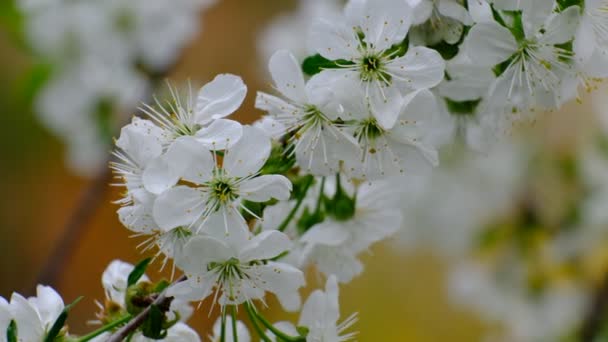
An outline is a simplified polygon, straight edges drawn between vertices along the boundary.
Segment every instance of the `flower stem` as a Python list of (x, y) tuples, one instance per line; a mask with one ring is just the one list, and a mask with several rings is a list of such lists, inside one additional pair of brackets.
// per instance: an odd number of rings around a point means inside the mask
[(287, 216), (277, 229), (278, 231), (283, 232), (287, 227), (299, 209), (308, 191), (314, 180), (314, 177), (310, 177), (304, 185), (304, 186), (303, 190), (294, 207), (289, 213)]
[(238, 342), (237, 323), (237, 317), (236, 310), (236, 306), (232, 306), (231, 308), (232, 328), (233, 341), (236, 342)]
[[(250, 308), (255, 316), (257, 320), (258, 320), (268, 329), (276, 336), (277, 336), (279, 340), (289, 342), (306, 342), (306, 338), (299, 336), (290, 336), (278, 329), (267, 320), (261, 315), (253, 308)], [(250, 304), (245, 304), (248, 305)]]
[(223, 308), (221, 314), (221, 324), (220, 341), (222, 342), (226, 342), (226, 310), (227, 309)]
[(261, 340), (265, 342), (272, 342), (272, 341), (265, 333), (260, 326), (255, 316), (256, 316), (250, 303), (246, 302), (245, 305), (246, 311), (251, 322), (253, 326)]
[(117, 327), (128, 322), (133, 316), (129, 314), (96, 330), (84, 336), (80, 337), (75, 340), (75, 342), (84, 342), (89, 341), (96, 337)]

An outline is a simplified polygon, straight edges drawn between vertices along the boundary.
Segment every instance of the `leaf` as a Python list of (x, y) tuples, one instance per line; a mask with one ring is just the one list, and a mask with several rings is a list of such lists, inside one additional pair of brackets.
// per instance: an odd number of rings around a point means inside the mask
[(20, 86), (21, 94), (21, 98), (26, 104), (30, 104), (34, 99), (43, 87), (52, 76), (52, 65), (44, 63), (40, 63), (33, 66), (26, 74), (21, 82), (21, 88)]
[(18, 337), (18, 331), (16, 322), (13, 320), (12, 320), (9, 325), (7, 329), (6, 334), (7, 342), (17, 342), (18, 340), (17, 335)]
[(24, 39), (23, 34), (24, 20), (24, 16), (21, 12), (17, 6), (16, 0), (2, 0), (0, 3), (0, 25), (5, 31), (9, 33), (10, 38), (14, 41), (19, 45), (25, 47)]
[(84, 297), (79, 297), (73, 302), (65, 307), (59, 316), (56, 320), (43, 341), (48, 342), (53, 342), (61, 332), (62, 328), (63, 328), (68, 317), (69, 312), (73, 306), (74, 306)]
[(315, 54), (317, 55), (310, 56), (305, 59), (302, 64), (302, 69), (305, 74), (312, 76), (320, 72), (324, 69), (333, 69), (338, 68), (345, 65), (354, 65), (354, 63), (350, 61), (344, 60), (339, 60), (335, 61), (329, 60), (325, 58), (319, 54)]
[(154, 304), (150, 306), (150, 311), (147, 317), (142, 326), (142, 332), (144, 336), (149, 338), (158, 340), (163, 339), (167, 336), (167, 332), (164, 326), (165, 315), (158, 306)]
[(128, 277), (128, 287), (137, 283), (139, 280), (145, 273), (148, 266), (151, 261), (151, 258), (146, 258), (137, 264), (133, 270), (131, 272)]

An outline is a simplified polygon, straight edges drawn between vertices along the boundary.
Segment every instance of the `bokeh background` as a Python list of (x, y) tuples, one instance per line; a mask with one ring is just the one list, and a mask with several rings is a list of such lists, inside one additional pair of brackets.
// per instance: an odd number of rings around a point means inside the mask
[[(62, 144), (40, 125), (32, 111), (31, 101), (25, 95), (27, 73), (33, 63), (6, 31), (0, 31), (0, 174), (0, 296), (9, 297), (12, 291), (30, 293), (38, 275), (64, 231), (65, 224), (91, 180), (75, 176), (65, 167)], [(502, 328), (487, 324), (471, 313), (450, 303), (445, 292), (446, 265), (430, 251), (423, 247), (398, 253), (390, 241), (376, 246), (364, 257), (365, 273), (341, 289), (341, 303), (344, 316), (358, 310), (360, 319), (356, 326), (359, 341), (479, 341), (488, 331)], [(200, 83), (210, 81), (215, 74), (227, 72), (241, 75), (249, 88), (246, 103), (235, 116), (243, 122), (250, 122), (262, 114), (252, 108), (256, 90), (270, 88), (265, 72), (265, 63), (256, 51), (259, 33), (272, 18), (293, 9), (295, 1), (279, 0), (252, 1), (242, 0), (222, 0), (204, 14), (202, 31), (186, 50), (178, 65), (171, 72), (168, 79), (177, 82), (189, 79)], [(74, 310), (69, 321), (70, 327), (76, 332), (88, 331), (86, 321), (94, 318), (94, 300), (104, 298), (99, 276), (107, 264), (116, 258), (135, 263), (144, 257), (134, 249), (140, 240), (129, 237), (130, 233), (119, 224), (115, 212), (118, 207), (110, 202), (119, 198), (118, 190), (108, 186), (100, 205), (89, 223), (82, 227), (81, 235), (57, 283), (53, 284), (67, 303), (81, 295), (85, 297)], [(538, 134), (550, 136), (557, 140), (565, 139), (575, 119), (586, 115), (588, 106), (572, 105), (556, 116), (566, 129), (538, 129)], [(207, 309), (203, 306), (191, 321), (203, 336), (207, 335), (214, 318), (207, 318)], [(307, 291), (320, 285), (313, 273)], [(153, 265), (147, 274), (156, 279), (157, 265)], [(283, 319), (282, 312), (273, 312), (270, 317)]]

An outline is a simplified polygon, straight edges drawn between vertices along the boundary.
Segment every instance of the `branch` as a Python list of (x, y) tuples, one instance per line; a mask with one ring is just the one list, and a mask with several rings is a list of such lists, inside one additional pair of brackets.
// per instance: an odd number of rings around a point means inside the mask
[(607, 312), (608, 306), (608, 273), (607, 271), (604, 281), (597, 290), (592, 300), (590, 309), (582, 325), (580, 337), (582, 342), (590, 342), (595, 341), (599, 334), (601, 333), (603, 320)]
[[(150, 312), (152, 305), (155, 305), (161, 307), (168, 307), (173, 299), (173, 297), (166, 297), (165, 293), (168, 290), (165, 290), (148, 306), (141, 312), (125, 325), (113, 334), (106, 342), (120, 342), (127, 338), (130, 334), (134, 332), (143, 324)], [(173, 285), (186, 280), (188, 278), (184, 275), (183, 275), (173, 283)]]

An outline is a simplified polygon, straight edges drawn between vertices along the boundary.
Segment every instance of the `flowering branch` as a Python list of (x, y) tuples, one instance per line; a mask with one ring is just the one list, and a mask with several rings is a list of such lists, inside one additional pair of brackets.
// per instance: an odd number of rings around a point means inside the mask
[[(157, 306), (161, 308), (169, 308), (173, 297), (166, 297), (166, 290), (161, 293), (158, 296), (151, 304), (142, 311), (127, 324), (121, 328), (110, 337), (106, 342), (121, 342), (140, 327), (145, 321), (151, 311), (152, 306)], [(172, 284), (176, 284), (183, 281), (185, 281), (187, 278), (184, 274)]]

